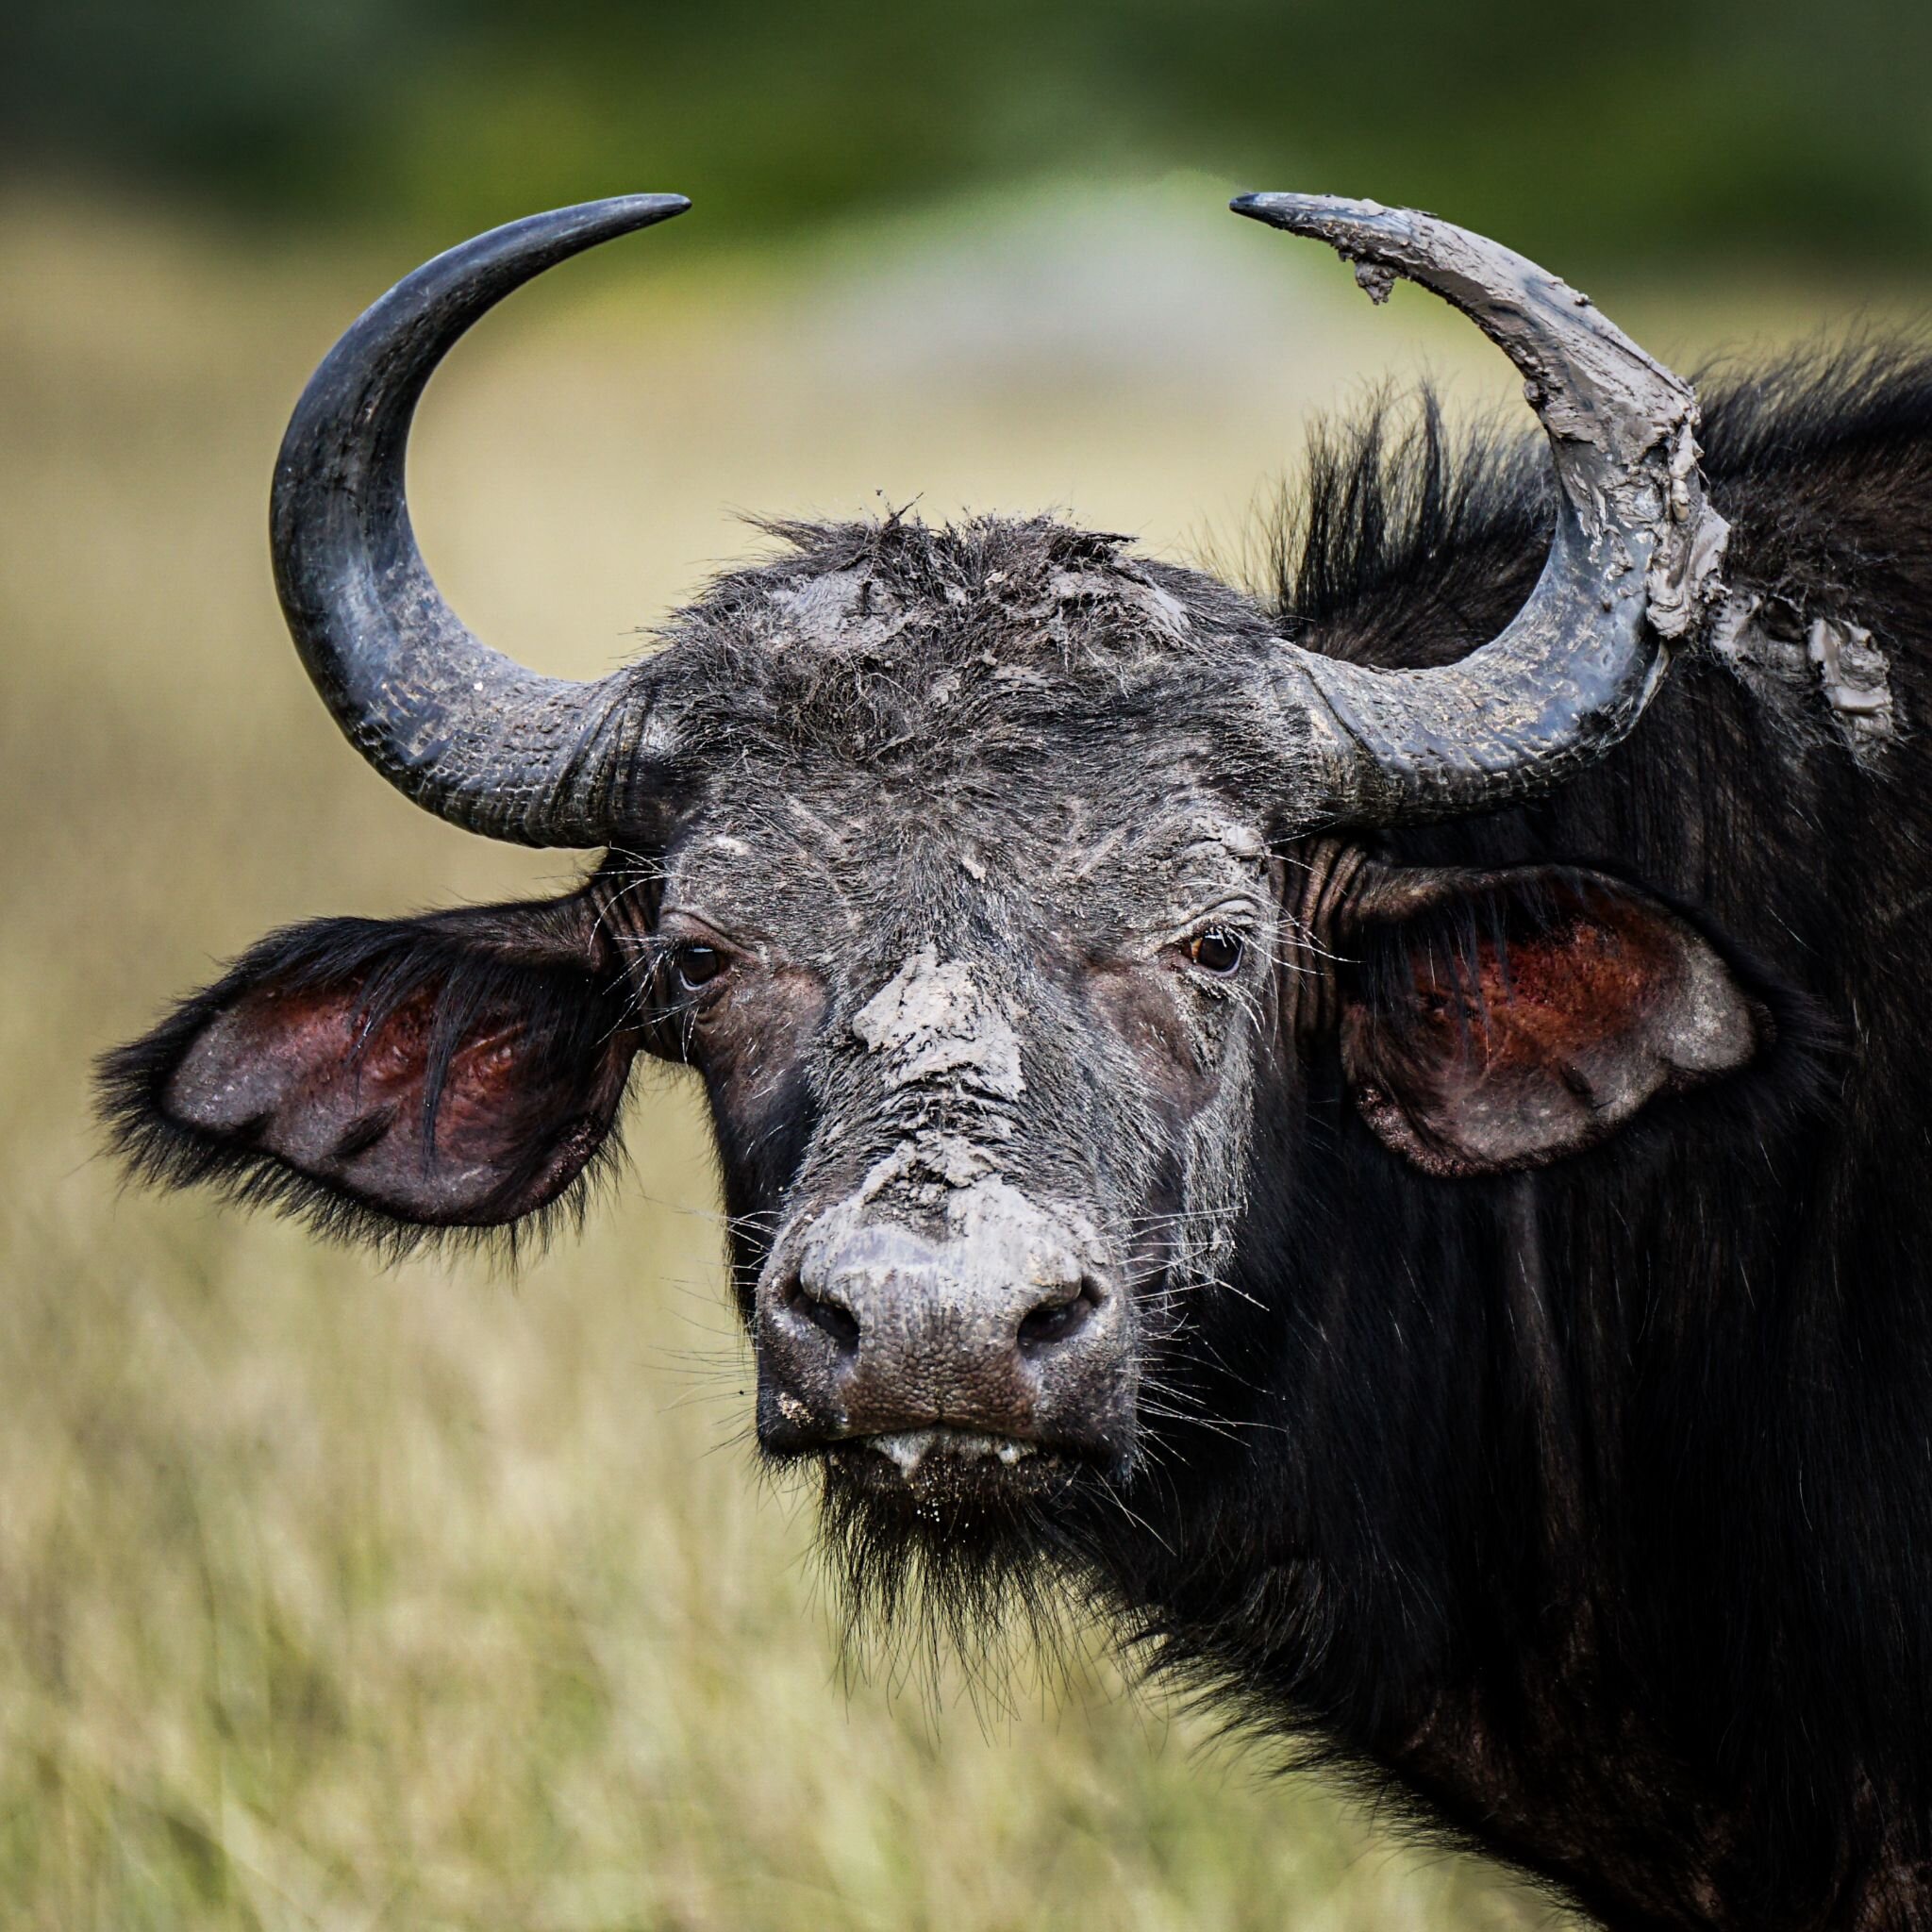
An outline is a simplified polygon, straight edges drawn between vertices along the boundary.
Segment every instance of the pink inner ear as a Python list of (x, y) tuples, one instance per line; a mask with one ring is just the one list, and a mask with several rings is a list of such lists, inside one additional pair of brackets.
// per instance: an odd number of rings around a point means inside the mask
[[(514, 1021), (485, 1019), (481, 1030), (466, 1036), (453, 1054), (440, 1100), (436, 1124), (437, 1151), (460, 1158), (485, 1159), (537, 1111), (545, 1095), (530, 1093), (526, 1085), (532, 1057), (526, 1028)], [(423, 1059), (417, 1061), (415, 1106), (422, 1106)]]
[(1432, 958), (1425, 949), (1411, 958), (1421, 1018), (1436, 1036), (1443, 1058), (1472, 1060), (1500, 1076), (1582, 1060), (1641, 1025), (1645, 1015), (1674, 993), (1680, 977), (1678, 962), (1664, 932), (1610, 903), (1502, 948), (1491, 938), (1478, 942), (1473, 985), (1453, 960)]
[(517, 1012), (485, 1007), (454, 1047), (438, 1097), (433, 1146), (425, 1141), (425, 1102), (441, 985), (425, 986), (371, 1027), (358, 985), (318, 989), (258, 987), (217, 1016), (190, 1048), (168, 1085), (166, 1105), (178, 1121), (272, 1156), (359, 1199), (415, 1221), (488, 1223), (516, 1218), (557, 1195), (602, 1143), (616, 1110), (636, 1041), (617, 1031), (560, 1058)]
[[(1345, 999), (1342, 1056), (1363, 1118), (1378, 1137), (1426, 1171), (1448, 1176), (1501, 1172), (1553, 1160), (1604, 1140), (1655, 1096), (1698, 1084), (1744, 1066), (1763, 1043), (1769, 1021), (1739, 988), (1716, 949), (1667, 908), (1611, 880), (1592, 879), (1564, 887), (1571, 909), (1555, 924), (1530, 925), (1520, 937), (1458, 943), (1436, 921), (1398, 922), (1389, 937), (1402, 948), (1407, 988)], [(1444, 876), (1444, 895), (1495, 891)]]
[[(298, 1104), (339, 1124), (382, 1112), (389, 1134), (422, 1150), (423, 1116), (439, 989), (425, 986), (369, 1028), (358, 987), (311, 991), (264, 989), (242, 1002), (234, 1014), (238, 1050), (280, 1074), (281, 1110)], [(517, 1018), (484, 1011), (454, 1047), (438, 1099), (434, 1150), (437, 1161), (487, 1162), (513, 1155), (535, 1115), (543, 1113), (553, 1081), (531, 1065), (527, 1030)]]

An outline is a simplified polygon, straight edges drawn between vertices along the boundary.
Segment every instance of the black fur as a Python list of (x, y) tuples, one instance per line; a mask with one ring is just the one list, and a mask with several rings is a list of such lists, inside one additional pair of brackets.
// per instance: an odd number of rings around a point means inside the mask
[[(1889, 1926), (1924, 1924), (1932, 1847), (1932, 1330), (1924, 969), (1932, 799), (1919, 766), (1932, 693), (1932, 359), (1915, 348), (1877, 343), (1706, 386), (1706, 472), (1733, 529), (1729, 585), (1869, 625), (1888, 655), (1903, 730), (1876, 771), (1856, 761), (1815, 691), (1756, 691), (1706, 653), (1689, 652), (1636, 735), (1598, 768), (1535, 806), (1389, 838), (1387, 861), (1458, 867), (1584, 863), (1629, 877), (1693, 914), (1779, 1013), (1780, 1052), (1755, 1078), (1672, 1103), (1601, 1149), (1542, 1173), (1486, 1183), (1427, 1181), (1404, 1169), (1357, 1121), (1331, 1058), (1265, 1141), (1237, 1285), (1194, 1364), (1202, 1409), (1242, 1440), (1197, 1427), (1174, 1459), (1185, 1474), (1140, 1502), (1157, 1535), (1104, 1529), (1097, 1564), (1158, 1657), (1264, 1726), (1300, 1722), (1323, 1754), (1426, 1821), (1516, 1858), (1619, 1926)], [(1276, 536), (1274, 591), (1283, 620), (1367, 662), (1447, 661), (1495, 632), (1531, 588), (1549, 519), (1548, 486), (1530, 458), (1490, 439), (1454, 446), (1429, 410), (1398, 435), (1383, 412), (1318, 450), (1308, 497)]]

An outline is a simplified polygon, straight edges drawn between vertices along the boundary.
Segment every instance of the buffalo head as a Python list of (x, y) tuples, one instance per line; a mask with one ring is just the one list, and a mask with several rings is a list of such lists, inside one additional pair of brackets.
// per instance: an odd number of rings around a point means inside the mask
[(1563, 782), (1632, 730), (1712, 584), (1725, 529), (1702, 494), (1691, 393), (1566, 286), (1506, 249), (1427, 216), (1322, 197), (1251, 195), (1237, 211), (1334, 245), (1374, 294), (1406, 275), (1455, 303), (1516, 362), (1549, 439), (1557, 486), (1551, 551), (1532, 597), (1494, 640), (1446, 669), (1377, 672), (1327, 654), (1214, 579), (1047, 520), (772, 526), (781, 553), (715, 582), (641, 663), (588, 685), (534, 675), (476, 640), (444, 604), (415, 548), (403, 489), (408, 428), (429, 373), (475, 317), (526, 278), (583, 248), (683, 211), (677, 197), (630, 197), (534, 217), (471, 242), (411, 275), (353, 325), (297, 407), (275, 477), (276, 581), (297, 649), (350, 741), (417, 804), (484, 836), (605, 853), (580, 889), (558, 902), (388, 923), (332, 920), (272, 937), (106, 1069), (108, 1103), (131, 1159), (155, 1178), (213, 1181), (400, 1240), (428, 1229), (511, 1226), (572, 1202), (614, 1133), (630, 1063), (639, 1051), (690, 1063), (707, 1083), (720, 1143), (738, 1298), (758, 1357), (758, 1438), (771, 1457), (822, 1460), (835, 1516), (899, 1529), (933, 1555), (1069, 1532), (1088, 1496), (1124, 1500), (1198, 1398), (1199, 1370), (1268, 1237), (1263, 1204), (1293, 1183), (1308, 1057), (1338, 1054), (1362, 1116), (1395, 1153), (1434, 1176), (1489, 1174), (1555, 1158), (1612, 1131), (1653, 1095), (1734, 1068), (1753, 1054), (1763, 1018), (1697, 931), (1633, 889), (1591, 872), (1421, 873), (1376, 862), (1375, 829), (1494, 808)]

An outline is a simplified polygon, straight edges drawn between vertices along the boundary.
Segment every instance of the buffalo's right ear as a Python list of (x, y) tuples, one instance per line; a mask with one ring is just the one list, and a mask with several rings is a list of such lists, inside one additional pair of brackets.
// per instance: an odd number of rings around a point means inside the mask
[(98, 1074), (100, 1104), (117, 1147), (137, 1177), (176, 1187), (208, 1181), (242, 1199), (291, 1207), (328, 1232), (365, 1233), (402, 1246), (426, 1229), (502, 1226), (560, 1204), (610, 1138), (640, 1033), (623, 972), (603, 955), (588, 893), (555, 902), (469, 910), (403, 921), (326, 920), (286, 930), (260, 941), (218, 982), (189, 999), (147, 1037), (104, 1057)]

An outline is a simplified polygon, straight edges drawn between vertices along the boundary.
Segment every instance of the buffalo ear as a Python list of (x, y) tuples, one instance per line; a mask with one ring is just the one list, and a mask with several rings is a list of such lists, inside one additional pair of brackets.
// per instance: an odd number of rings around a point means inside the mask
[(1357, 899), (1341, 988), (1341, 1052), (1363, 1120), (1384, 1142), (1433, 1175), (1472, 1176), (1541, 1165), (1602, 1141), (1650, 1101), (1738, 1072), (1771, 1044), (1770, 1012), (1745, 991), (1718, 949), (1679, 915), (1640, 891), (1599, 874), (1551, 867), (1476, 873), (1397, 868), (1374, 874)]
[(118, 1148), (137, 1176), (171, 1186), (210, 1181), (235, 1196), (292, 1207), (327, 1231), (370, 1233), (402, 1246), (425, 1229), (502, 1226), (558, 1204), (609, 1139), (639, 1038), (621, 973), (601, 958), (589, 899), (576, 895), (552, 904), (482, 908), (405, 921), (326, 920), (286, 930), (260, 941), (216, 984), (191, 997), (147, 1037), (103, 1058), (99, 1101)]

